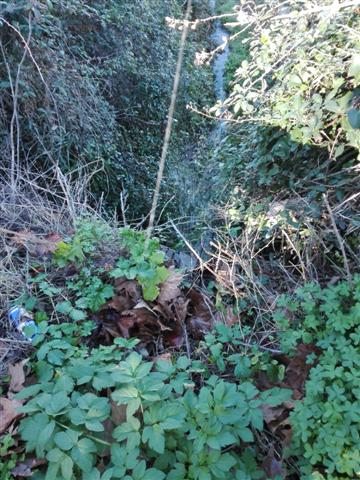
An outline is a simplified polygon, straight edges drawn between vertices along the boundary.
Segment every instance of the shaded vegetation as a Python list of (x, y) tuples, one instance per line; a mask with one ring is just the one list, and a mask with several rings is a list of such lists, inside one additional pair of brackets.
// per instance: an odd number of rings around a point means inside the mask
[[(21, 175), (21, 168), (30, 164), (38, 170), (46, 171), (57, 164), (63, 173), (75, 172), (75, 176), (83, 176), (86, 171), (92, 178), (92, 193), (98, 197), (105, 194), (108, 206), (118, 206), (121, 190), (128, 194), (132, 215), (141, 216), (148, 207), (161, 148), (179, 41), (179, 33), (169, 28), (165, 21), (166, 17), (181, 16), (181, 2), (176, 0), (169, 1), (89, 2), (75, 0), (68, 2), (2, 2), (0, 9), (2, 20), (1, 102), (2, 106), (2, 137), (1, 154), (11, 173), (11, 183), (15, 182)], [(182, 152), (181, 143), (197, 133), (199, 125), (185, 108), (189, 100), (203, 101), (199, 94), (207, 76), (206, 71), (195, 70), (192, 65), (194, 47), (190, 42), (187, 51), (187, 63), (183, 77), (177, 112), (177, 123), (188, 127), (176, 130), (172, 155), (176, 161)], [(24, 41), (28, 42), (28, 49), (24, 49)]]
[[(2, 171), (0, 237), (4, 252), (0, 260), (1, 294), (0, 354), (4, 362), (0, 384), (0, 471), (5, 480), (30, 475), (39, 480), (178, 479), (296, 480), (347, 480), (359, 477), (359, 370), (360, 362), (359, 217), (360, 77), (359, 11), (354, 2), (296, 0), (263, 2), (225, 0), (216, 2), (216, 13), (206, 1), (195, 2), (159, 210), (158, 241), (141, 230), (146, 224), (163, 138), (185, 4), (181, 1), (0, 1), (1, 141)], [(224, 73), (227, 99), (215, 105), (207, 59), (212, 58), (211, 32), (218, 15), (230, 34), (230, 56)], [(6, 313), (11, 305), (19, 306), (20, 317), (29, 320), (31, 328), (17, 326)], [(104, 210), (108, 219), (116, 207), (114, 221), (99, 220)]]

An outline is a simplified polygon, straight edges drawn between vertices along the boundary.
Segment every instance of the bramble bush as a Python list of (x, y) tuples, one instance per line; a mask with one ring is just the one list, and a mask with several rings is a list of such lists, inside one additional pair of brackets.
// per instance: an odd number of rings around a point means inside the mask
[[(308, 284), (296, 291), (294, 297), (284, 296), (277, 305), (283, 309), (277, 312), (276, 317), (278, 324), (282, 331), (281, 337), (283, 349), (292, 351), (298, 342), (314, 343), (322, 349), (322, 354), (317, 358), (306, 385), (305, 397), (302, 401), (298, 401), (291, 416), (293, 435), (293, 452), (299, 456), (302, 474), (302, 478), (325, 479), (333, 480), (358, 478), (360, 469), (359, 443), (360, 439), (359, 421), (360, 417), (360, 352), (359, 348), (360, 338), (360, 277), (355, 275), (351, 281), (343, 281), (333, 286), (322, 288), (317, 284)], [(315, 359), (307, 357), (310, 363)]]

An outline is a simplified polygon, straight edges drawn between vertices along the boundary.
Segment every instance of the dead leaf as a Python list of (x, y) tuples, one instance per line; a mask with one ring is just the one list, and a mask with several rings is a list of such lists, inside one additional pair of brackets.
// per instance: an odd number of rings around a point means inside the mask
[(40, 237), (33, 232), (27, 230), (24, 230), (14, 233), (12, 240), (15, 244), (26, 247), (30, 254), (36, 256), (44, 256), (52, 253), (57, 249), (57, 244), (63, 240), (61, 236), (57, 233), (50, 233), (44, 236), (45, 237)]
[(24, 478), (28, 477), (32, 477), (34, 472), (32, 471), (37, 467), (46, 464), (46, 460), (32, 458), (25, 460), (25, 461), (18, 464), (16, 466), (11, 472), (14, 477), (20, 477)]
[(160, 292), (157, 298), (157, 303), (163, 305), (170, 302), (181, 295), (181, 291), (179, 286), (183, 278), (182, 274), (173, 270), (172, 270), (168, 278), (161, 284), (160, 288)]
[(287, 409), (282, 406), (279, 406), (275, 407), (265, 404), (264, 403), (261, 407), (262, 410), (265, 423), (271, 428), (271, 423), (275, 422), (284, 417), (284, 413), (286, 416), (287, 410)]
[(295, 400), (302, 398), (306, 381), (310, 370), (316, 364), (316, 359), (311, 363), (307, 363), (307, 359), (310, 354), (314, 354), (317, 356), (322, 352), (315, 344), (299, 344), (295, 356), (290, 361), (286, 369), (284, 383), (294, 391), (293, 397)]
[(142, 298), (142, 293), (140, 285), (134, 280), (128, 280), (125, 278), (119, 278), (115, 280), (115, 291), (117, 295), (124, 295), (133, 302), (133, 306), (134, 305), (139, 302)]
[(187, 324), (189, 328), (189, 331), (196, 340), (202, 339), (204, 335), (210, 331), (213, 325), (213, 321), (210, 308), (205, 301), (204, 296), (199, 292), (193, 289), (188, 291), (188, 296), (190, 300), (189, 305), (189, 317), (187, 321)]
[(22, 415), (16, 411), (22, 405), (20, 402), (3, 397), (0, 397), (0, 433), (6, 432), (5, 431), (13, 421)]
[(111, 406), (111, 418), (114, 424), (117, 426), (125, 422), (127, 418), (126, 413), (127, 405), (125, 404), (117, 404), (111, 400), (110, 402)]
[(24, 365), (28, 362), (28, 358), (14, 365), (9, 365), (8, 370), (8, 372), (11, 378), (10, 380), (9, 391), (16, 393), (21, 391), (24, 387), (25, 378)]
[(181, 348), (185, 340), (183, 331), (181, 327), (177, 326), (173, 331), (169, 332), (165, 332), (163, 336), (164, 340), (164, 346), (169, 347)]
[(268, 480), (269, 479), (273, 479), (278, 477), (285, 478), (285, 472), (282, 465), (282, 461), (277, 460), (274, 455), (274, 448), (275, 447), (271, 446), (268, 454), (265, 458), (262, 463), (262, 466), (267, 475)]
[(170, 352), (166, 352), (156, 356), (153, 360), (156, 362), (158, 360), (172, 362), (172, 354)]

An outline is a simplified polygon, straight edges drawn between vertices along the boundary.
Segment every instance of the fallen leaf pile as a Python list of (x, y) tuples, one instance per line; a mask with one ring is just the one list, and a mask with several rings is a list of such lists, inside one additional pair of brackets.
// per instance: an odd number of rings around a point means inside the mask
[(115, 296), (109, 301), (94, 315), (94, 319), (98, 326), (94, 337), (99, 343), (110, 344), (115, 336), (127, 338), (135, 337), (139, 339), (144, 347), (157, 352), (170, 347), (180, 348), (184, 345), (187, 335), (196, 340), (212, 329), (212, 314), (202, 293), (192, 288), (185, 294), (179, 287), (184, 276), (172, 269), (169, 278), (161, 285), (159, 294), (155, 302), (145, 302), (142, 297), (140, 285), (134, 280), (128, 280), (123, 278), (115, 280)]

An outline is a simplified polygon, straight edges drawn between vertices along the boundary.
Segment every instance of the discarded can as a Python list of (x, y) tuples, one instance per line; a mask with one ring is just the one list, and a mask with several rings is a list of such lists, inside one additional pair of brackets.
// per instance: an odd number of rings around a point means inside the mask
[(23, 308), (18, 306), (14, 306), (8, 311), (8, 315), (9, 321), (12, 327), (19, 331), (24, 337), (31, 341), (34, 339), (38, 332), (38, 328), (36, 324), (33, 319), (32, 315)]

